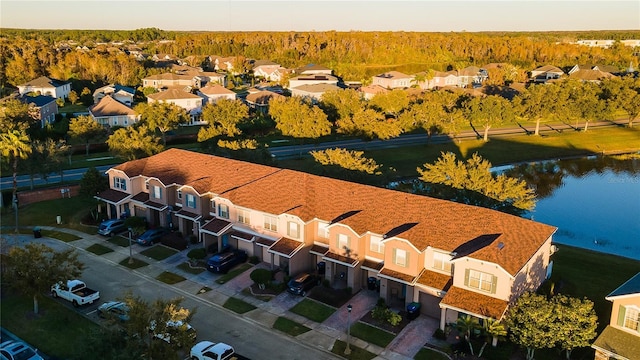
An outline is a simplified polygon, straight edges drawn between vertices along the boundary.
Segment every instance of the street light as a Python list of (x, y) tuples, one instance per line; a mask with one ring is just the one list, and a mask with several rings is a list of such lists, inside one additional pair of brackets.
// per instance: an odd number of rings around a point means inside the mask
[(132, 231), (133, 231), (131, 227), (128, 227), (128, 234), (130, 255), (128, 263), (131, 264), (133, 264), (132, 251)]
[(344, 353), (345, 355), (349, 355), (351, 354), (350, 343), (350, 316), (352, 309), (352, 305), (350, 304), (348, 305), (347, 306), (348, 315), (347, 330), (347, 340), (346, 347)]

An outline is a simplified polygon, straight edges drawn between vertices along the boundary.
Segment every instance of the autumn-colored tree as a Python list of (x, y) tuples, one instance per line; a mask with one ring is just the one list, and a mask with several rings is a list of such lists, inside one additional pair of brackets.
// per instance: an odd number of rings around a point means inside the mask
[(166, 145), (166, 133), (171, 130), (176, 129), (179, 125), (188, 123), (190, 119), (189, 115), (184, 108), (172, 103), (164, 102), (154, 102), (152, 103), (141, 103), (135, 106), (134, 110), (140, 117), (141, 122), (147, 125), (151, 129), (160, 131), (163, 145)]
[(380, 93), (375, 95), (369, 102), (369, 106), (376, 108), (383, 112), (392, 116), (397, 119), (401, 111), (408, 107), (409, 103), (409, 98), (406, 91), (401, 89), (395, 89), (385, 93)]
[(399, 136), (402, 132), (402, 127), (400, 121), (392, 119), (386, 119), (384, 115), (378, 111), (371, 109), (365, 109), (359, 111), (350, 117), (337, 121), (337, 131), (341, 133), (365, 137), (367, 139), (377, 138), (384, 140)]
[(0, 105), (0, 134), (14, 130), (25, 131), (37, 121), (33, 109), (28, 105), (16, 99), (10, 99), (2, 102)]
[(438, 97), (434, 96), (435, 93), (428, 93), (417, 102), (410, 104), (408, 109), (403, 112), (399, 118), (400, 123), (404, 130), (404, 131), (409, 132), (419, 128), (426, 132), (428, 139), (430, 139), (433, 133), (443, 130), (443, 123), (446, 113), (442, 103), (440, 102)]
[(362, 97), (355, 89), (346, 89), (344, 90), (331, 90), (324, 93), (322, 97), (322, 100), (319, 105), (327, 115), (329, 120), (333, 122), (343, 119), (346, 119), (352, 116), (363, 108)]
[(69, 135), (73, 138), (81, 139), (85, 144), (85, 150), (87, 157), (89, 154), (90, 141), (100, 138), (106, 134), (106, 128), (97, 122), (90, 116), (81, 115), (76, 118), (72, 118), (69, 124)]
[(137, 127), (130, 127), (118, 129), (107, 139), (107, 143), (109, 150), (115, 153), (120, 157), (127, 160), (133, 160), (147, 156), (150, 156), (160, 152), (164, 149), (163, 145), (159, 143), (159, 138), (150, 130), (148, 126), (142, 125)]
[(534, 134), (539, 136), (540, 125), (541, 121), (551, 120), (551, 115), (555, 105), (550, 99), (557, 99), (556, 95), (558, 90), (557, 86), (553, 84), (546, 84), (544, 85), (532, 85), (521, 94), (520, 94), (513, 99), (514, 109), (518, 116), (527, 120), (533, 120), (536, 122)]
[(213, 104), (208, 104), (203, 108), (202, 115), (202, 120), (207, 121), (207, 126), (201, 128), (198, 133), (198, 141), (202, 142), (218, 136), (234, 137), (242, 133), (238, 126), (241, 122), (247, 118), (249, 114), (248, 108), (245, 104), (238, 100), (221, 99)]
[(547, 299), (544, 295), (527, 292), (520, 296), (513, 306), (509, 310), (507, 321), (511, 341), (527, 348), (526, 360), (533, 360), (534, 356), (535, 350), (554, 347), (556, 343), (556, 337), (560, 330), (561, 326), (556, 320), (556, 316), (554, 312), (555, 308)]
[(490, 95), (485, 97), (474, 97), (467, 101), (465, 107), (467, 116), (470, 120), (472, 125), (476, 126), (477, 125), (482, 126), (484, 132), (483, 135), (483, 139), (486, 143), (488, 140), (488, 133), (491, 128), (505, 123), (509, 123), (516, 119), (511, 102), (505, 98), (495, 95)]
[(322, 136), (330, 135), (331, 131), (331, 124), (328, 120), (326, 114), (316, 106), (303, 102), (299, 97), (282, 97), (271, 100), (269, 104), (269, 115), (275, 120), (277, 129), (281, 131), (283, 135), (298, 138), (309, 138), (316, 139)]
[(363, 156), (364, 152), (362, 151), (352, 151), (341, 148), (335, 148), (333, 149), (329, 149), (317, 151), (312, 151), (309, 153), (313, 156), (314, 160), (322, 165), (337, 165), (344, 169), (362, 172), (369, 174), (381, 175), (381, 165), (377, 164), (374, 160)]
[(68, 95), (68, 98), (71, 103), (75, 105), (78, 100), (79, 100), (79, 96), (75, 90), (71, 90)]

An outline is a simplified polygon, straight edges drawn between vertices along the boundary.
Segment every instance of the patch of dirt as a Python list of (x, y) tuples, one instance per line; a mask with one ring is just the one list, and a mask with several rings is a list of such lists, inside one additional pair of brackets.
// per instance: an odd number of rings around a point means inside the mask
[(406, 311), (399, 312), (399, 315), (402, 316), (402, 321), (398, 325), (394, 326), (389, 323), (389, 322), (377, 320), (372, 317), (372, 312), (368, 311), (364, 316), (358, 320), (362, 322), (387, 331), (397, 335), (397, 334), (401, 332), (404, 327), (409, 324), (410, 320), (408, 320)]

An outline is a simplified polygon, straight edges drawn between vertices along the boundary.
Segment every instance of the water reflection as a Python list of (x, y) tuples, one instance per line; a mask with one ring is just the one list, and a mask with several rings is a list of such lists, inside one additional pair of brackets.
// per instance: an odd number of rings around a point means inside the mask
[(595, 157), (593, 158), (556, 161), (517, 166), (505, 171), (509, 176), (520, 177), (536, 189), (538, 200), (535, 210), (525, 215), (537, 221), (557, 226), (558, 230), (554, 237), (555, 242), (628, 257), (640, 260), (640, 159), (621, 160), (611, 157)]

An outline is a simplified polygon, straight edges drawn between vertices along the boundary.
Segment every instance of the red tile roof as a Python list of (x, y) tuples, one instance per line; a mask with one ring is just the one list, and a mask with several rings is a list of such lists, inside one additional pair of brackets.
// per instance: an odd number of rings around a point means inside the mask
[[(125, 163), (115, 167), (131, 177), (140, 175), (157, 178), (165, 184), (178, 184), (193, 185), (200, 194), (211, 192), (226, 198), (237, 205), (276, 215), (285, 213), (297, 216), (306, 223), (316, 218), (331, 221), (350, 212), (350, 216), (338, 221), (350, 227), (358, 234), (369, 232), (384, 235), (391, 234), (409, 241), (422, 252), (429, 246), (443, 250), (452, 251), (476, 239), (495, 234), (499, 235), (483, 247), (476, 249), (469, 255), (476, 259), (497, 263), (514, 276), (518, 272), (555, 231), (555, 227), (492, 210), (428, 197), (313, 175), (286, 169), (281, 169), (176, 149), (170, 149), (154, 156)], [(501, 242), (505, 245), (501, 249), (496, 245)]]
[(275, 242), (269, 249), (269, 252), (277, 253), (286, 257), (290, 257), (299, 249), (305, 244), (300, 241), (287, 238), (283, 237)]
[(428, 270), (424, 270), (421, 274), (416, 281), (416, 283), (424, 285), (433, 288), (447, 291), (452, 284), (452, 276), (435, 272)]
[(507, 308), (509, 302), (472, 291), (453, 286), (448, 291), (440, 303), (455, 308), (477, 315), (494, 318), (500, 320)]

